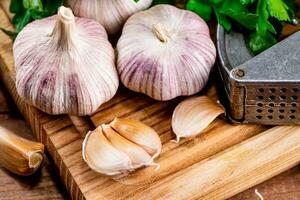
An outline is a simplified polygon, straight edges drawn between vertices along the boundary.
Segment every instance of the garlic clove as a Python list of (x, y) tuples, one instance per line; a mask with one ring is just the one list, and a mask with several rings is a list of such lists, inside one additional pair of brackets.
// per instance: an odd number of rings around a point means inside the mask
[(114, 147), (123, 152), (127, 154), (130, 159), (132, 160), (132, 164), (134, 168), (138, 168), (142, 166), (148, 166), (152, 164), (153, 160), (151, 156), (143, 149), (136, 144), (128, 140), (122, 136), (120, 135), (108, 125), (102, 125), (103, 132), (106, 137), (111, 143)]
[(139, 121), (130, 119), (119, 118), (115, 118), (110, 124), (111, 127), (124, 137), (129, 140), (143, 148), (147, 153), (151, 155), (153, 159), (157, 157), (160, 154), (161, 150), (161, 141), (158, 135), (155, 130)]
[(195, 97), (191, 97), (183, 101), (176, 107), (172, 117), (172, 128), (177, 138), (177, 142), (179, 142), (180, 138), (187, 137), (191, 137), (195, 136), (199, 134), (213, 121), (220, 115), (225, 113), (224, 108), (218, 103), (205, 96), (197, 96)]
[(63, 6), (59, 8), (57, 15), (40, 20), (37, 20), (27, 25), (18, 35), (14, 43), (13, 50), (16, 68), (16, 83), (17, 91), (21, 98), (30, 104), (49, 114), (67, 114), (83, 116), (94, 113), (100, 105), (109, 100), (115, 95), (119, 84), (119, 80), (115, 64), (115, 57), (113, 48), (109, 41), (105, 30), (98, 22), (88, 19), (75, 17), (70, 9)]
[(20, 137), (16, 135), (9, 130), (5, 128), (0, 126), (0, 164), (8, 170), (18, 175), (24, 176), (28, 176), (34, 173), (40, 166), (43, 160), (44, 145), (40, 143), (30, 141), (26, 139)]
[(82, 151), (82, 155), (84, 160), (88, 165), (92, 169), (97, 172), (110, 176), (119, 175), (125, 173), (132, 170), (133, 168), (131, 160), (125, 153), (119, 150), (112, 145), (104, 135), (101, 125), (93, 131), (90, 131), (86, 136), (83, 143)]
[(197, 93), (203, 89), (208, 80), (210, 72), (216, 60), (216, 49), (214, 44), (210, 37), (209, 29), (204, 20), (194, 13), (168, 5), (161, 4), (153, 7), (145, 11), (138, 12), (128, 19), (124, 26), (121, 36), (117, 44), (117, 51), (118, 55), (117, 62), (117, 67), (120, 78), (123, 84), (128, 88), (134, 91), (143, 93), (155, 99), (164, 101), (173, 99), (178, 96), (189, 96)]
[[(88, 133), (83, 143), (83, 150), (82, 152), (83, 158), (90, 168), (100, 173), (111, 176), (123, 176), (136, 169), (145, 166), (156, 166), (156, 171), (160, 167), (158, 163), (154, 163), (154, 158), (158, 156), (161, 150), (161, 142), (157, 134), (154, 130), (138, 121), (132, 120), (122, 120), (115, 119), (114, 122), (109, 125), (104, 124), (95, 129), (95, 130)], [(112, 128), (112, 124), (115, 124), (116, 129)], [(131, 131), (133, 132), (126, 132)]]
[(109, 34), (113, 34), (119, 31), (122, 27), (125, 21), (134, 13), (147, 8), (152, 4), (152, 0), (141, 0), (137, 1), (131, 0), (93, 0), (95, 1), (87, 0), (67, 0), (67, 4), (74, 10), (74, 13), (78, 16), (90, 18), (96, 20), (103, 25)]

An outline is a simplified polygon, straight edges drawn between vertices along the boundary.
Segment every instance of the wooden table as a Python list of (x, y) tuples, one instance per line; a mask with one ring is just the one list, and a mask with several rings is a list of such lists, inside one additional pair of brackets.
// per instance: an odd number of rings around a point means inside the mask
[[(64, 188), (55, 172), (51, 163), (47, 158), (42, 168), (38, 173), (30, 177), (19, 177), (0, 167), (0, 200), (16, 200), (20, 199), (25, 200), (30, 200), (49, 199), (53, 200), (68, 199), (70, 198)], [(233, 197), (229, 200), (253, 200), (258, 199), (254, 191), (256, 189), (263, 195), (266, 200), (270, 199), (273, 200), (300, 200), (300, 165), (290, 170), (259, 185)], [(6, 91), (1, 82), (0, 83), (0, 124), (6, 126), (22, 136), (33, 140), (33, 135), (29, 128), (26, 125), (23, 119), (16, 109), (16, 108)]]

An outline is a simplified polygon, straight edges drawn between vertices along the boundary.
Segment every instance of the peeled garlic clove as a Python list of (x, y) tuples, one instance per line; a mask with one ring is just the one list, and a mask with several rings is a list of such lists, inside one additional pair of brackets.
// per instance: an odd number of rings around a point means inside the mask
[(161, 150), (161, 141), (158, 135), (155, 130), (139, 121), (135, 120), (127, 119), (115, 118), (110, 124), (111, 127), (115, 130), (121, 135), (132, 142), (139, 145), (141, 147), (149, 154), (154, 158), (158, 156), (160, 154)]
[(215, 62), (216, 56), (216, 48), (210, 37), (208, 25), (200, 17), (190, 11), (182, 10), (170, 5), (160, 5), (152, 7), (148, 10), (137, 13), (128, 19), (123, 29), (121, 37), (118, 42), (117, 47), (118, 55), (117, 66), (121, 81), (125, 86), (134, 91), (144, 93), (153, 98), (159, 100), (169, 100), (179, 96), (185, 96), (194, 94), (200, 91), (207, 83), (210, 71)]
[(199, 134), (217, 117), (225, 112), (224, 108), (218, 103), (205, 96), (191, 97), (185, 100), (178, 105), (175, 110), (172, 117), (172, 126), (173, 130), (177, 137), (177, 142), (179, 142), (180, 138), (185, 137), (190, 137), (195, 136)]
[(112, 176), (121, 174), (132, 170), (133, 168), (131, 159), (123, 152), (114, 147), (108, 140), (104, 135), (101, 126), (93, 131), (91, 131), (87, 134), (83, 143), (82, 152), (83, 158), (90, 168), (97, 172), (107, 175)]
[(96, 20), (101, 24), (102, 24), (109, 34), (117, 33), (122, 27), (124, 23), (130, 16), (136, 12), (143, 10), (147, 8), (152, 4), (152, 0), (140, 0), (137, 2), (134, 0), (68, 0), (67, 2), (69, 6), (73, 9), (76, 16), (84, 17)]
[(9, 130), (5, 128), (0, 126), (0, 164), (8, 170), (18, 175), (24, 176), (28, 176), (34, 173), (40, 166), (43, 160), (44, 145), (40, 143), (30, 141), (26, 139), (20, 137), (16, 135)]
[(136, 168), (143, 166), (148, 166), (152, 164), (153, 160), (149, 154), (143, 149), (136, 144), (128, 140), (122, 136), (120, 135), (108, 125), (102, 125), (103, 132), (106, 137), (114, 147), (123, 152), (127, 154), (130, 159), (131, 159), (133, 167)]
[(35, 21), (26, 26), (20, 33), (16, 39), (13, 47), (16, 69), (16, 85), (18, 94), (28, 103), (33, 105), (45, 112), (51, 114), (68, 114), (84, 116), (93, 113), (100, 105), (113, 97), (117, 90), (118, 86), (118, 75), (115, 66), (114, 52), (112, 46), (109, 42), (105, 30), (98, 22), (84, 18), (75, 18), (71, 10), (64, 7), (59, 7), (58, 15), (44, 19)]

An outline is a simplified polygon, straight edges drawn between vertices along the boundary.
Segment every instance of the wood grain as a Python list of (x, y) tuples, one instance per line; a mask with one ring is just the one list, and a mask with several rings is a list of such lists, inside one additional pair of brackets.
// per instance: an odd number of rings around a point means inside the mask
[(265, 182), (247, 190), (227, 200), (259, 200), (256, 194), (255, 193), (255, 189), (257, 189), (266, 200), (299, 200), (300, 198), (300, 167), (298, 164), (298, 166), (279, 175)]
[(143, 194), (138, 194), (134, 195), (134, 199), (154, 198), (155, 199), (159, 198), (168, 199), (174, 197), (175, 192), (178, 199), (225, 199), (244, 190), (248, 187), (256, 184), (277, 174), (287, 169), (300, 163), (300, 127), (286, 126), (277, 126), (266, 131), (223, 152), (183, 170), (174, 175), (170, 176), (147, 189)]
[[(1, 77), (17, 105), (31, 127), (37, 139), (45, 144), (55, 164), (62, 181), (73, 199), (162, 199), (166, 197), (173, 199), (189, 199), (198, 198), (207, 199), (213, 197), (217, 199), (224, 199), (278, 174), (283, 171), (296, 165), (300, 159), (299, 148), (300, 138), (294, 133), (298, 131), (299, 127), (279, 127), (278, 130), (285, 130), (287, 134), (275, 134), (271, 131), (258, 134), (268, 127), (254, 126), (237, 126), (228, 124), (223, 118), (219, 118), (207, 129), (205, 133), (193, 139), (184, 139), (178, 145), (169, 141), (174, 138), (170, 125), (170, 121), (173, 109), (183, 98), (179, 98), (169, 102), (158, 102), (145, 96), (131, 92), (122, 87), (116, 97), (102, 106), (91, 118), (95, 125), (109, 122), (116, 116), (138, 119), (151, 126), (158, 132), (163, 143), (162, 153), (157, 161), (162, 167), (160, 171), (155, 171), (151, 168), (146, 168), (138, 171), (123, 179), (117, 181), (91, 171), (81, 158), (81, 150), (82, 140), (81, 136), (76, 130), (67, 116), (50, 116), (43, 113), (31, 106), (24, 103), (16, 93), (15, 84), (15, 75), (12, 51), (12, 42), (4, 34), (0, 32), (0, 66)], [(0, 25), (11, 28), (9, 21), (1, 8), (0, 11)], [(242, 162), (244, 168), (239, 168), (233, 172), (233, 166), (237, 166), (238, 162)], [(268, 153), (268, 159), (264, 159), (260, 152)], [(284, 155), (285, 162), (278, 164), (278, 160)], [(214, 96), (215, 91), (210, 89), (209, 94)], [(274, 148), (275, 143), (283, 148)], [(217, 176), (217, 172), (228, 177)], [(269, 149), (264, 143), (264, 142), (270, 145)], [(251, 180), (252, 175), (258, 177)], [(222, 190), (222, 183), (226, 190)], [(264, 150), (260, 145), (266, 148)]]

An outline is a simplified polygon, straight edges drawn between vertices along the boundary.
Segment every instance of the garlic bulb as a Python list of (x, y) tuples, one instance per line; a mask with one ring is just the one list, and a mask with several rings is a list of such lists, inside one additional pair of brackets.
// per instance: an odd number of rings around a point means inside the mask
[(125, 86), (134, 91), (144, 93), (153, 98), (159, 100), (169, 100), (179, 96), (191, 95), (200, 91), (206, 84), (211, 69), (214, 64), (216, 57), (216, 50), (209, 33), (209, 29), (205, 22), (195, 14), (189, 11), (179, 9), (169, 5), (157, 5), (146, 11), (139, 12), (130, 17), (124, 26), (122, 34), (117, 45), (118, 57), (117, 66), (120, 77)]
[[(91, 169), (100, 173), (111, 176), (128, 174), (130, 172), (141, 167), (148, 166), (155, 166), (159, 169), (159, 165), (153, 161), (159, 154), (161, 150), (161, 142), (158, 135), (154, 130), (138, 121), (134, 120), (116, 119), (108, 125), (103, 124), (94, 130), (89, 132), (84, 140), (82, 153), (84, 161), (88, 164)], [(117, 129), (113, 128), (117, 126)]]
[(152, 4), (152, 0), (140, 0), (137, 2), (134, 0), (67, 0), (68, 4), (74, 11), (75, 15), (89, 18), (94, 19), (101, 23), (105, 28), (109, 34), (113, 34), (119, 31), (122, 27), (124, 23), (130, 16), (136, 12), (143, 10), (147, 8)]
[(40, 143), (30, 141), (26, 139), (20, 137), (16, 135), (9, 130), (5, 128), (0, 126), (0, 164), (8, 170), (18, 175), (24, 176), (28, 176), (34, 173), (40, 166), (43, 160), (44, 145)]
[(118, 86), (118, 77), (114, 61), (114, 52), (112, 47), (108, 40), (107, 35), (103, 27), (95, 21), (83, 18), (75, 18), (71, 10), (64, 7), (59, 7), (58, 15), (41, 20), (35, 21), (26, 26), (17, 37), (13, 47), (16, 69), (16, 83), (17, 91), (22, 98), (27, 102), (50, 114), (69, 114), (82, 116), (90, 114), (96, 111), (99, 106), (113, 97), (117, 90)]
[(212, 122), (220, 115), (225, 113), (224, 108), (220, 104), (205, 96), (194, 96), (196, 97), (191, 97), (183, 101), (176, 107), (172, 117), (172, 128), (177, 138), (177, 142), (179, 142), (180, 138), (185, 137), (191, 137), (195, 136), (199, 134)]

